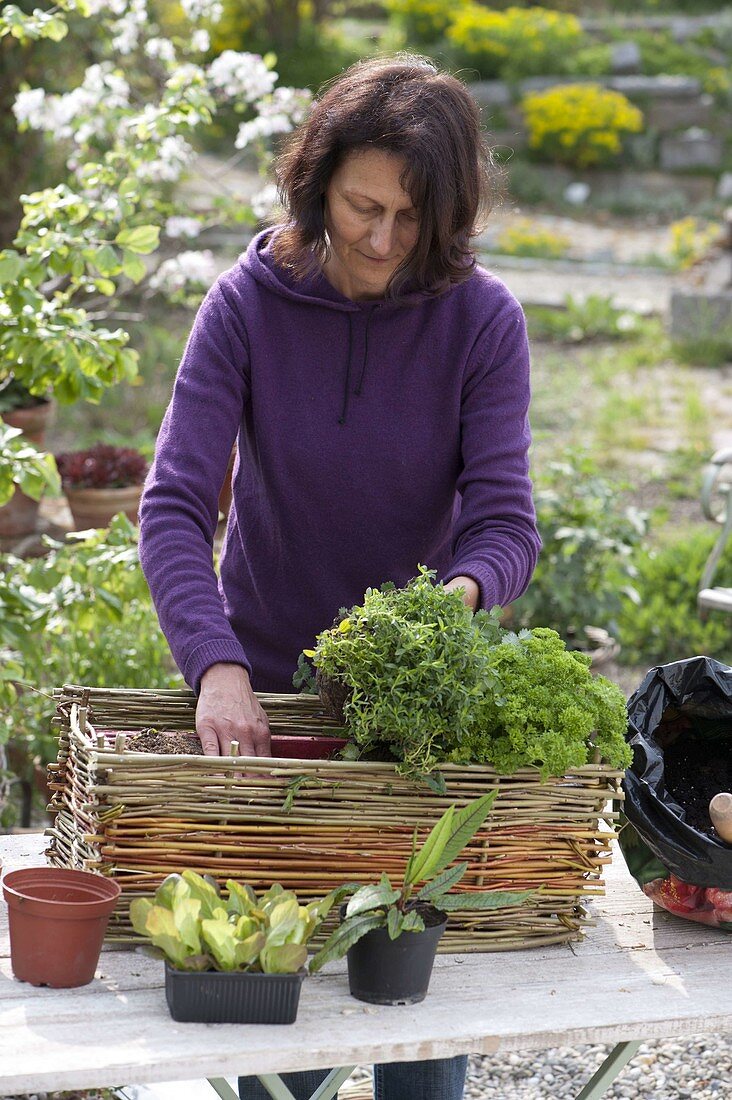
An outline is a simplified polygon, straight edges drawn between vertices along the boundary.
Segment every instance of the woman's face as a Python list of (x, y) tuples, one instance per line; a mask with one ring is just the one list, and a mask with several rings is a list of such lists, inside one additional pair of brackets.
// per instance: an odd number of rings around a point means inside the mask
[(407, 164), (401, 156), (378, 150), (367, 149), (349, 153), (332, 175), (325, 194), (325, 222), (330, 244), (330, 255), (324, 266), (326, 276), (334, 287), (351, 300), (375, 299), (383, 297), (389, 278), (417, 244), (419, 229), (418, 214), (409, 195), (399, 182)]

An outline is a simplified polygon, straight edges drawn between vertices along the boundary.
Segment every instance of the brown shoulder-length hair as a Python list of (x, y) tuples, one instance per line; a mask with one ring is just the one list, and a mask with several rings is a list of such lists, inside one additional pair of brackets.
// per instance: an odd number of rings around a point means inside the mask
[(475, 266), (475, 255), (469, 243), (490, 208), (493, 185), (491, 154), (482, 138), (479, 108), (461, 80), (439, 69), (428, 59), (408, 53), (358, 62), (328, 84), (315, 102), (307, 120), (290, 137), (274, 166), (284, 213), (273, 247), (275, 261), (300, 279), (320, 268), (329, 255), (324, 218), (324, 197), (330, 178), (347, 153), (371, 147), (402, 156), (407, 164), (401, 183), (420, 214), (418, 243), (391, 278), (386, 297), (397, 298), (405, 285), (436, 294), (469, 278)]

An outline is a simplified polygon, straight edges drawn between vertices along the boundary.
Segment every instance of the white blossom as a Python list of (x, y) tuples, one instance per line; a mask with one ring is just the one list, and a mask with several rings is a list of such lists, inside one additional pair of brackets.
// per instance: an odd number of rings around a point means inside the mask
[(140, 43), (140, 37), (148, 21), (147, 0), (128, 0), (127, 10), (123, 10), (121, 18), (111, 25), (111, 29), (114, 36), (112, 40), (112, 47), (118, 52), (126, 55), (134, 51)]
[(175, 61), (176, 56), (174, 47), (170, 40), (162, 37), (153, 37), (146, 41), (144, 49), (148, 57), (166, 62), (171, 62)]
[[(130, 90), (126, 80), (112, 69), (110, 62), (90, 66), (86, 71), (82, 84), (65, 95), (46, 95), (42, 89), (34, 89), (30, 92), (20, 93), (14, 106), (17, 118), (17, 104), (20, 99), (20, 108), (33, 128), (52, 133), (56, 139), (73, 138), (80, 134), (79, 140), (87, 141), (90, 135), (104, 133), (106, 112), (128, 106)], [(103, 102), (105, 111), (97, 110)]]
[(166, 295), (173, 295), (184, 290), (195, 290), (207, 288), (216, 276), (216, 266), (212, 252), (208, 250), (202, 251), (184, 251), (177, 256), (162, 262), (150, 280), (150, 288)]
[(136, 20), (128, 16), (126, 16), (114, 23), (114, 36), (112, 40), (112, 46), (115, 51), (123, 55), (127, 55), (133, 52), (138, 46), (140, 35), (140, 28)]
[(566, 201), (574, 205), (583, 205), (589, 197), (590, 193), (590, 186), (584, 181), (574, 181), (567, 185), (564, 191), (563, 196)]
[(194, 149), (179, 135), (171, 135), (162, 139), (156, 147), (157, 157), (140, 165), (138, 171), (139, 176), (143, 179), (155, 181), (161, 180), (174, 182), (179, 179), (182, 173), (194, 157)]
[(168, 238), (178, 238), (183, 237), (194, 238), (199, 235), (201, 227), (200, 223), (197, 218), (182, 216), (172, 216), (167, 219), (165, 226), (165, 233)]
[(240, 125), (235, 142), (235, 147), (241, 149), (257, 139), (275, 134), (288, 132), (296, 125), (300, 124), (306, 117), (312, 101), (311, 93), (306, 89), (276, 88), (272, 94), (262, 99), (257, 105), (257, 117)]
[(190, 39), (190, 50), (197, 52), (206, 53), (210, 47), (210, 37), (208, 31), (204, 29), (197, 29), (192, 32)]
[(630, 312), (623, 312), (617, 317), (616, 324), (618, 331), (623, 332), (627, 332), (635, 330), (637, 327), (637, 319), (636, 315)]
[(263, 189), (251, 197), (251, 206), (254, 214), (259, 222), (263, 222), (271, 220), (273, 216), (281, 210), (277, 187), (274, 183), (269, 183)]
[(223, 14), (223, 4), (218, 0), (181, 0), (181, 6), (185, 14), (190, 21), (195, 22), (205, 20), (212, 23), (218, 22), (221, 18)]
[(261, 137), (267, 137), (279, 132), (287, 132), (291, 128), (285, 115), (268, 118), (258, 116), (254, 119), (240, 125), (234, 145), (238, 149), (242, 149)]
[(285, 114), (293, 125), (298, 125), (307, 117), (312, 103), (312, 94), (309, 89), (285, 87), (274, 88), (272, 95), (263, 101), (258, 107), (259, 114), (264, 116), (273, 115), (277, 116)]
[(43, 110), (46, 93), (42, 87), (19, 92), (14, 101), (12, 109), (19, 124), (27, 123), (30, 128), (35, 129), (42, 128)]
[(119, 16), (123, 14), (127, 6), (127, 0), (85, 0), (92, 16), (107, 12)]
[(276, 72), (268, 69), (260, 55), (229, 50), (224, 50), (208, 67), (207, 74), (211, 85), (228, 97), (242, 99), (248, 103), (252, 103), (271, 93), (276, 83), (278, 76)]

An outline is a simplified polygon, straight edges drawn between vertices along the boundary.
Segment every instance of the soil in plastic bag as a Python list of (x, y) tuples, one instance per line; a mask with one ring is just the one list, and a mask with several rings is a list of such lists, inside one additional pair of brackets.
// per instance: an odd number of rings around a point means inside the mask
[(628, 702), (628, 738), (635, 755), (623, 783), (626, 796), (622, 809), (619, 843), (631, 873), (646, 894), (666, 910), (686, 918), (732, 931), (732, 847), (719, 838), (708, 815), (709, 800), (717, 793), (732, 790), (732, 668), (710, 658), (697, 657), (652, 669)]

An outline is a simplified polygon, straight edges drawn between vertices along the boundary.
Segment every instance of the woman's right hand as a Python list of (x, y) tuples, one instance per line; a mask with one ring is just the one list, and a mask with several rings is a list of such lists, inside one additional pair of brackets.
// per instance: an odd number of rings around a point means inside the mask
[(230, 755), (231, 741), (239, 741), (239, 756), (270, 756), (270, 733), (268, 719), (253, 691), (247, 670), (241, 665), (230, 663), (219, 663), (210, 667), (202, 676), (196, 712), (196, 730), (206, 755)]

